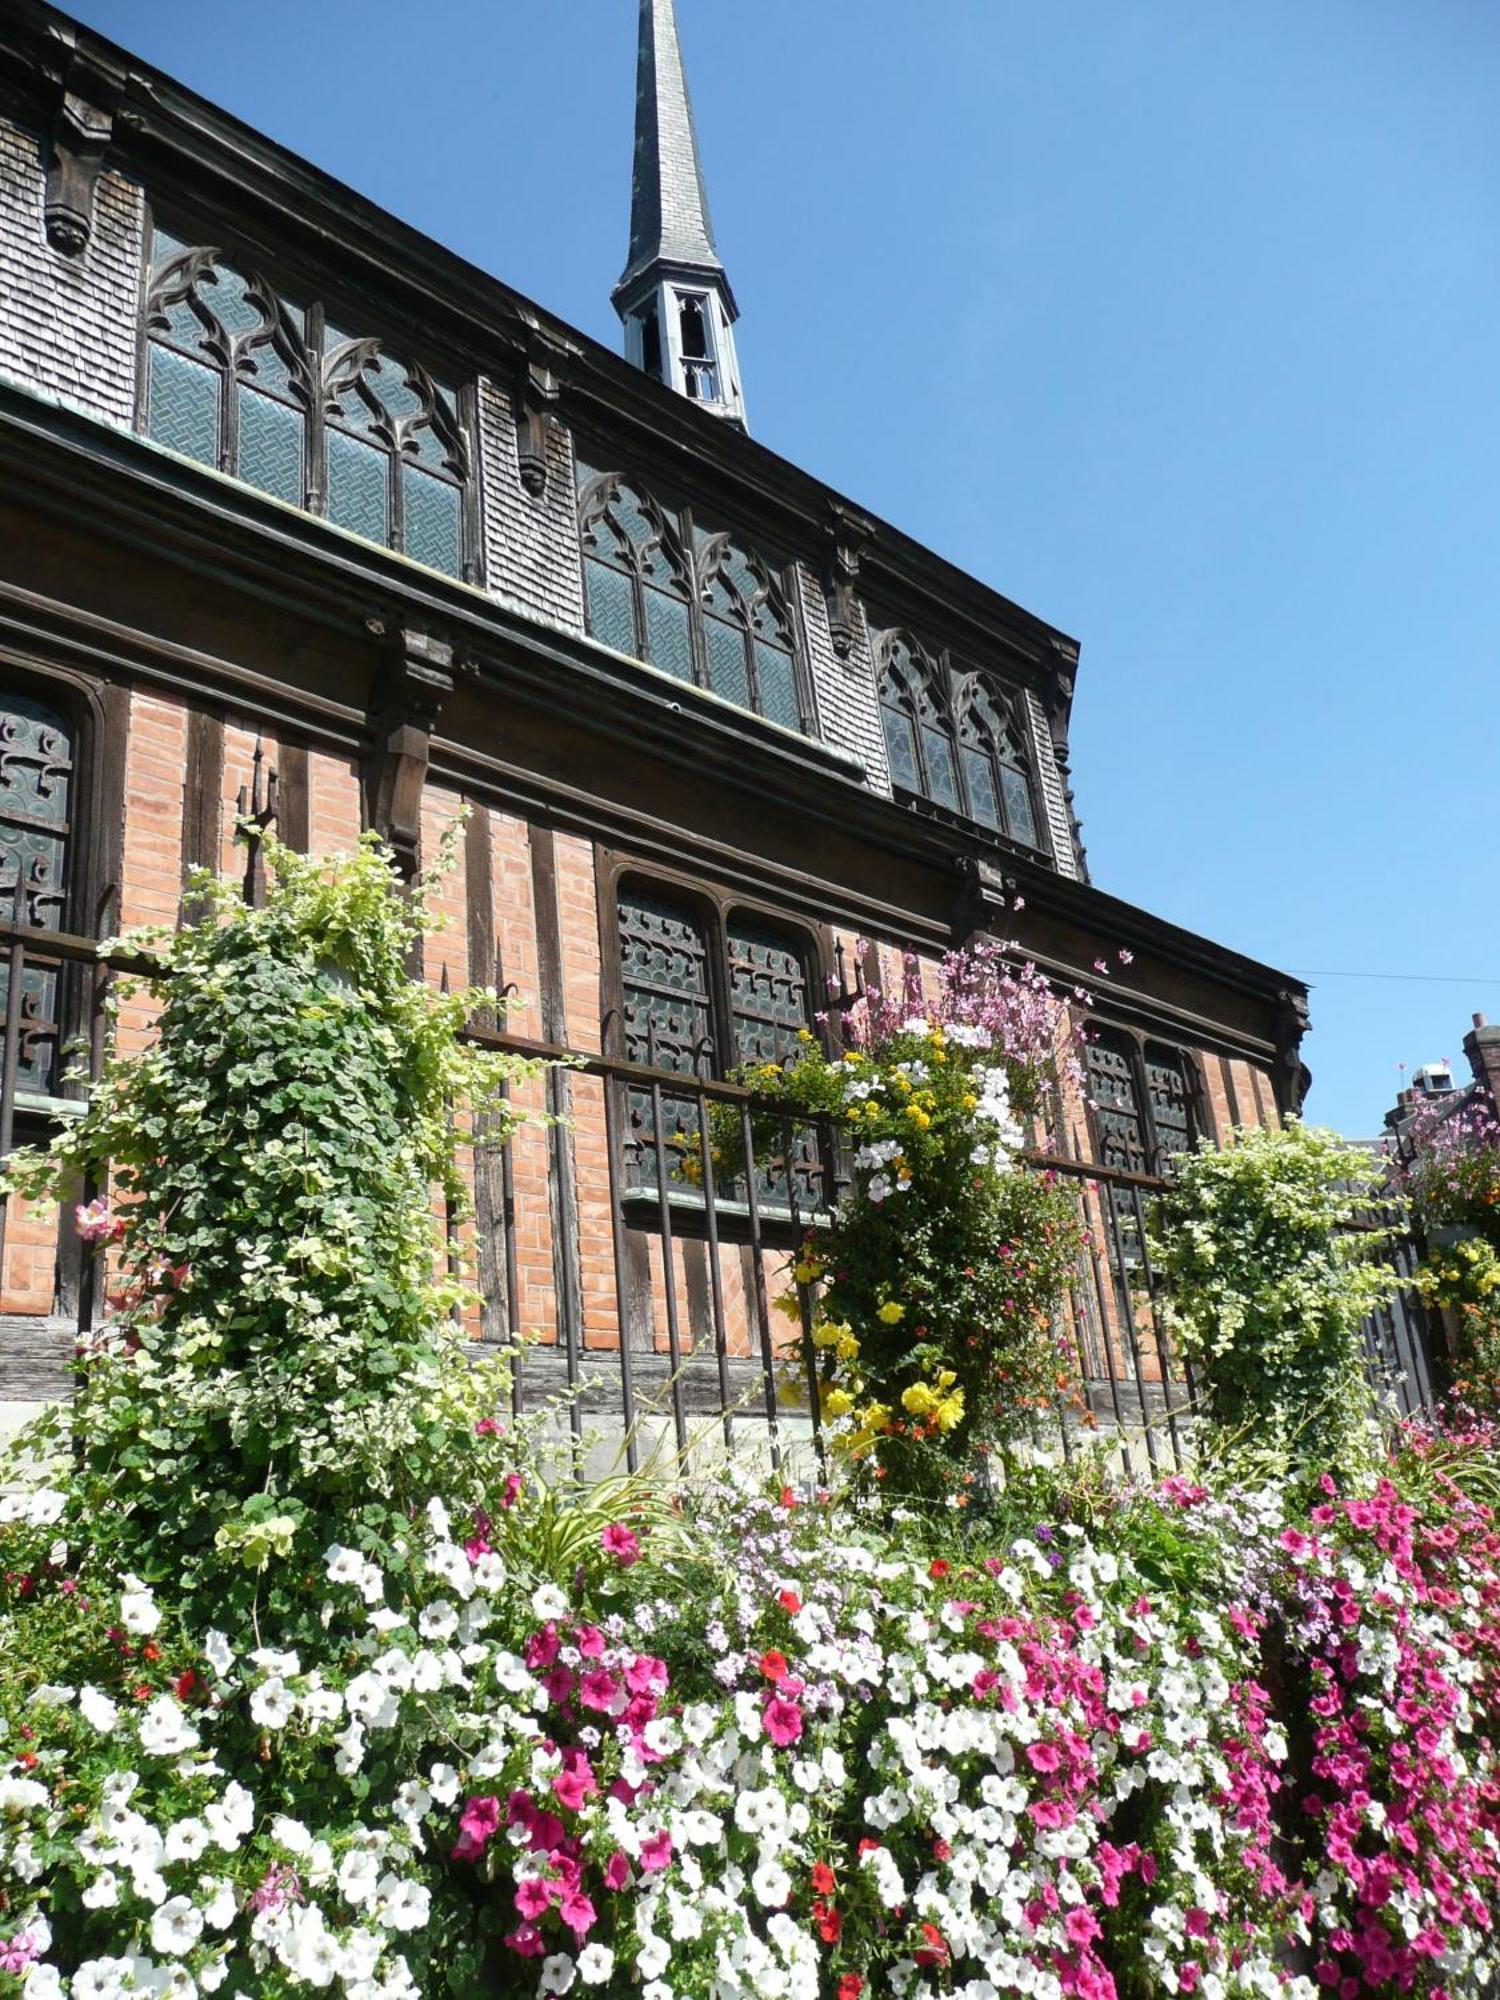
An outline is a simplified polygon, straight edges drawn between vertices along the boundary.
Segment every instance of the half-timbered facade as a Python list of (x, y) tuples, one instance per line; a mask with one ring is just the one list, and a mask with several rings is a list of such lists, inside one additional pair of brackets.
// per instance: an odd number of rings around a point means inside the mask
[[(509, 989), (511, 1033), (634, 1069), (556, 1074), (543, 1090), (569, 1121), (524, 1132), (504, 1160), (478, 1159), (473, 1248), (488, 1297), (482, 1333), (532, 1336), (576, 1371), (591, 1353), (661, 1352), (667, 1316), (684, 1351), (755, 1321), (764, 1277), (731, 1201), (712, 1257), (652, 1165), (651, 1073), (707, 1081), (782, 1052), (839, 986), (913, 946), (928, 963), (977, 933), (1012, 936), (1062, 987), (1092, 986), (1099, 957), (1117, 964), (1096, 1008), (1090, 1102), (1073, 1105), (1054, 1143), (1122, 1175), (1150, 1176), (1193, 1138), (1284, 1116), (1300, 1100), (1304, 992), (1295, 980), (1120, 901), (1090, 879), (1070, 790), (1068, 741), (1078, 644), (752, 440), (733, 342), (736, 305), (711, 235), (670, 0), (644, 0), (635, 218), (620, 304), (628, 355), (614, 354), (38, 0), (12, 0), (0, 21), (0, 909), (12, 950), (0, 976), (14, 1074), (3, 1147), (69, 1114), (62, 1045), (95, 1026), (98, 976), (83, 948), (132, 924), (175, 921), (188, 869), (234, 865), (237, 802), (273, 800), (279, 834), (300, 849), (333, 850), (378, 827), (408, 873), (430, 858), (459, 808), (470, 809), (425, 971)], [(33, 1394), (71, 1342), (80, 1254), (60, 1218), (13, 1202), (5, 1219), (1, 1396)]]

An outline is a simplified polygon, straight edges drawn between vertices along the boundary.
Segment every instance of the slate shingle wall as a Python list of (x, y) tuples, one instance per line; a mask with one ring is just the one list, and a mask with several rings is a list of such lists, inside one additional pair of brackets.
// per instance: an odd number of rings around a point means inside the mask
[(62, 399), (110, 423), (128, 427), (133, 423), (136, 391), (136, 301), (139, 293), (143, 199), (139, 187), (112, 172), (100, 174), (91, 241), (81, 258), (68, 258), (47, 244), (43, 224), (45, 177), (43, 142), (35, 135), (0, 119), (0, 372)]
[(848, 660), (840, 660), (833, 648), (826, 597), (820, 584), (807, 566), (799, 564), (795, 571), (807, 644), (808, 664), (817, 707), (820, 736), (830, 744), (853, 753), (864, 764), (866, 781), (873, 790), (889, 795), (890, 785), (867, 630), (862, 613), (858, 615), (858, 633)]
[(486, 379), (479, 386), (480, 435), (487, 584), (493, 594), (523, 614), (579, 634), (585, 630), (571, 432), (557, 423), (549, 427), (547, 489), (535, 499), (522, 488), (519, 475), (515, 415), (510, 394)]
[(1079, 870), (1065, 788), (1056, 761), (1051, 734), (1040, 700), (1029, 688), (1026, 692), (1026, 704), (1036, 769), (1039, 780), (1051, 844), (1058, 871), (1066, 877), (1077, 879)]

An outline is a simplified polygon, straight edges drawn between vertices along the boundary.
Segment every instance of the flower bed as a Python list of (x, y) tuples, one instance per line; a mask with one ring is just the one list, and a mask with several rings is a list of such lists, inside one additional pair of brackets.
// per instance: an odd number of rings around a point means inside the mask
[[(0, 1993), (36, 2000), (337, 1994), (360, 2000), (597, 1993), (609, 2000), (937, 2000), (1420, 1996), (1477, 2000), (1495, 1971), (1500, 1877), (1500, 1477), (1493, 1435), (1413, 1435), (1368, 1473), (1365, 1432), (1348, 1474), (1160, 1483), (1141, 1493), (1107, 1485), (1095, 1464), (1011, 1470), (984, 1506), (893, 1507), (888, 1487), (834, 1494), (614, 1480), (587, 1490), (550, 1484), (541, 1433), (507, 1428), (505, 1382), (461, 1354), (451, 1325), (452, 1285), (432, 1278), (431, 1182), (452, 1176), (452, 1103), (482, 1113), (510, 1072), (459, 1047), (463, 1004), (405, 978), (418, 922), (373, 852), (329, 870), (270, 849), (275, 881), (264, 911), (233, 904), (169, 943), (160, 1041), (141, 1061), (110, 1064), (92, 1110), (17, 1184), (58, 1189), (114, 1160), (113, 1192), (80, 1226), (119, 1261), (115, 1331), (88, 1363), (71, 1428), (54, 1413), (11, 1454), (0, 1512)], [(872, 1297), (914, 1296), (896, 1249)]]

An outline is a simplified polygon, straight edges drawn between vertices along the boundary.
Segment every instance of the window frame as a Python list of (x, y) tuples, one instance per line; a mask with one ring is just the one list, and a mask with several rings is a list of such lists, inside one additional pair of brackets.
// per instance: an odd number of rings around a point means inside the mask
[[(608, 1060), (626, 1063), (623, 959), (620, 947), (620, 906), (632, 890), (680, 906), (702, 925), (708, 963), (710, 1024), (715, 1053), (712, 1075), (704, 1078), (681, 1072), (680, 1095), (689, 1100), (699, 1083), (722, 1083), (739, 1062), (735, 1039), (728, 941), (730, 926), (737, 917), (763, 925), (800, 946), (809, 1002), (810, 1030), (816, 1035), (820, 996), (826, 994), (834, 956), (832, 928), (759, 899), (629, 853), (596, 848), (595, 863), (601, 962), (601, 1047)], [(641, 1087), (622, 1077), (609, 1077), (604, 1084), (612, 1099), (611, 1184), (626, 1226), (651, 1232), (662, 1199), (655, 1185), (633, 1184), (629, 1176), (630, 1092)], [(693, 1189), (673, 1184), (667, 1191), (675, 1233), (691, 1238), (704, 1226), (704, 1203)], [(765, 1243), (790, 1245), (791, 1208), (761, 1193), (759, 1226)], [(724, 1192), (715, 1202), (720, 1240), (748, 1242), (749, 1211)], [(657, 1071), (665, 1097), (671, 1097), (677, 1072)]]
[[(594, 469), (595, 455), (608, 467), (612, 457), (603, 447), (575, 436), (575, 498), (580, 589), (586, 635), (596, 644), (608, 644), (595, 633), (589, 607), (589, 564), (593, 561), (627, 576), (630, 582), (636, 651), (629, 657), (721, 701), (731, 708), (815, 741), (819, 735), (796, 560), (779, 563), (763, 554), (756, 529), (746, 529), (712, 503), (706, 511), (717, 525), (707, 527), (689, 498), (673, 504), (661, 499), (651, 473), (638, 476), (619, 469)], [(706, 603), (725, 556), (737, 552), (754, 572), (758, 570), (787, 631), (797, 723), (794, 729), (765, 712), (753, 611), (736, 623), (750, 700), (746, 705), (714, 689), (708, 654), (708, 622), (730, 623)], [(659, 545), (665, 547), (685, 580), (691, 682), (650, 657), (644, 593), (657, 586), (645, 581), (637, 563), (590, 551), (586, 541), (623, 489), (632, 495), (641, 512), (661, 525)], [(595, 509), (595, 523), (586, 518)]]
[[(118, 929), (120, 921), (121, 839), (129, 695), (124, 687), (92, 678), (0, 647), (0, 707), (10, 691), (64, 713), (73, 729), (72, 780), (62, 905), (55, 934), (94, 942)], [(58, 960), (57, 1066), (49, 1092), (18, 1092), (17, 1117), (53, 1118), (59, 1105), (75, 1104), (84, 1091), (63, 1081), (63, 1050), (89, 1032), (93, 987), (89, 967), (74, 960)], [(45, 955), (45, 944), (27, 939), (28, 954)]]
[[(135, 432), (150, 441), (150, 364), (152, 346), (174, 346), (150, 331), (154, 241), (158, 229), (230, 266), (251, 290), (264, 294), (282, 313), (290, 300), (303, 315), (301, 334), (291, 327), (300, 363), (302, 495), (297, 509), (339, 531), (372, 541), (329, 518), (327, 431), (342, 426), (329, 418), (324, 333), (330, 317), (339, 328), (376, 321), (384, 330), (379, 336), (347, 336), (341, 351), (367, 347), (433, 387), (434, 394), (451, 393), (453, 442), (463, 449), (463, 473), (422, 471), (457, 490), (459, 562), (457, 573), (429, 564), (394, 540), (404, 515), (403, 467), (417, 463), (398, 445), (377, 445), (387, 459), (385, 483), (388, 539), (372, 543), (434, 575), (482, 588), (486, 577), (477, 371), (469, 359), (449, 353), (429, 359), (425, 333), (407, 339), (400, 314), (389, 311), (382, 300), (357, 296), (328, 285), (326, 271), (305, 269), (295, 256), (286, 256), (234, 230), (224, 231), (204, 212), (170, 206), (170, 223), (149, 199), (144, 205), (136, 334)], [(213, 367), (220, 384), (216, 460), (210, 469), (267, 498), (294, 505), (245, 478), (237, 467), (240, 377), (232, 354), (199, 364)], [(206, 467), (207, 461), (179, 453), (173, 455)]]
[[(1143, 1172), (1146, 1179), (1167, 1180), (1172, 1156), (1166, 1155), (1151, 1096), (1146, 1070), (1155, 1053), (1172, 1057), (1181, 1067), (1185, 1088), (1189, 1148), (1214, 1135), (1212, 1123), (1207, 1113), (1207, 1101), (1201, 1065), (1196, 1052), (1153, 1031), (1129, 1026), (1118, 1021), (1089, 1019), (1089, 1048), (1101, 1043), (1113, 1046), (1127, 1063), (1147, 1159)], [(1093, 1162), (1106, 1167), (1104, 1134), (1088, 1071), (1087, 1049), (1085, 1053), (1086, 1112)]]
[[(875, 690), (893, 795), (920, 805), (923, 810), (947, 815), (1032, 857), (1055, 862), (1050, 828), (1041, 791), (1036, 747), (1021, 693), (989, 669), (955, 662), (947, 649), (934, 654), (905, 626), (897, 625), (871, 633)], [(976, 814), (965, 762), (964, 721), (975, 690), (982, 692), (1016, 736), (1023, 761), (1009, 766), (992, 745), (983, 751), (994, 774), (1000, 826)], [(892, 657), (898, 648), (906, 649), (937, 722), (924, 723), (913, 704), (887, 698), (888, 676), (896, 677)], [(895, 776), (886, 714), (899, 716), (910, 736), (920, 787), (915, 791)], [(1035, 838), (1030, 841), (1011, 829), (1002, 773), (1007, 768), (1015, 770), (1025, 784)], [(935, 728), (946, 742), (957, 806), (949, 806), (933, 789), (929, 750), (923, 734)]]

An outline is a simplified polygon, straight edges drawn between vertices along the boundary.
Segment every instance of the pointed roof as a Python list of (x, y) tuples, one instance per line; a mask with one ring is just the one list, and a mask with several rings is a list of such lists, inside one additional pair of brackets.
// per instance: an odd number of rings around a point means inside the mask
[(658, 263), (700, 268), (720, 278), (733, 312), (733, 302), (714, 239), (691, 102), (684, 68), (673, 0), (640, 0), (640, 16), (631, 237), (626, 266), (616, 290), (616, 297)]

